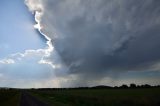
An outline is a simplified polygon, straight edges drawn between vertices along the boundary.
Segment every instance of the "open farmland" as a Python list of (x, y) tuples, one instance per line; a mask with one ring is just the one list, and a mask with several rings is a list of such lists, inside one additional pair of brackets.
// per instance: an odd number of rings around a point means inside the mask
[(160, 88), (136, 88), (134, 89), (68, 89), (62, 90), (64, 89), (54, 90), (46, 90), (32, 91), (32, 95), (33, 95), (49, 104), (53, 106), (160, 106)]
[(0, 106), (19, 106), (20, 96), (20, 92), (17, 90), (2, 89), (1, 89), (0, 92)]
[(7, 89), (1, 89), (0, 92), (0, 106), (160, 106), (160, 88), (107, 88), (103, 89), (99, 88), (97, 89), (93, 88), (91, 89), (87, 88), (77, 89), (63, 89), (60, 88), (56, 89), (23, 89), (19, 90), (11, 89), (13, 90)]

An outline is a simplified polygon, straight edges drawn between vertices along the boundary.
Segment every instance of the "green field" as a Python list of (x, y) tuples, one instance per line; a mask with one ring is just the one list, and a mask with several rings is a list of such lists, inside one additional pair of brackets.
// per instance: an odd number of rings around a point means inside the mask
[(0, 106), (19, 106), (20, 96), (20, 92), (16, 90), (9, 90), (1, 89), (0, 92)]
[(78, 89), (60, 90), (47, 90), (33, 91), (30, 93), (35, 96), (41, 100), (54, 106), (160, 106), (160, 88), (137, 88), (135, 89)]
[(31, 97), (30, 100), (27, 102), (33, 102), (36, 100), (32, 98), (33, 97), (42, 102), (48, 104), (52, 106), (160, 106), (160, 88), (134, 88), (136, 89), (130, 88), (125, 89), (119, 88), (113, 89), (54, 89), (30, 90), (7, 90), (1, 89), (0, 92), (0, 106), (23, 106), (25, 105), (21, 105), (20, 102), (22, 100), (26, 98), (20, 98), (22, 97), (21, 94), (28, 94), (24, 97)]

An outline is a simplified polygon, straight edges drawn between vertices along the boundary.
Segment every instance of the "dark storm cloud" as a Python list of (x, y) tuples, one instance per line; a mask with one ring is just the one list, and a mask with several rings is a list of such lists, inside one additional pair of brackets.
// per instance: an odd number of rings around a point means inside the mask
[(70, 73), (81, 73), (86, 74), (92, 73), (93, 76), (98, 74), (101, 76), (106, 72), (112, 71), (116, 73), (123, 71), (135, 70), (134, 71), (144, 70), (159, 62), (160, 60), (160, 21), (160, 1), (156, 0), (55, 0), (49, 1), (44, 1), (44, 14), (42, 18), (42, 26), (43, 24), (45, 29), (42, 31), (48, 34), (47, 35), (53, 39), (53, 43), (57, 51), (60, 55), (64, 62), (70, 69)]

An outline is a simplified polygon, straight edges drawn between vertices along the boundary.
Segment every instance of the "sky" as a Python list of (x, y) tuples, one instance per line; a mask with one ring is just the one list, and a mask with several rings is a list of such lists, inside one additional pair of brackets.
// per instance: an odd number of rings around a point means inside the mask
[(69, 87), (90, 86), (101, 85), (118, 86), (122, 84), (128, 84), (132, 83), (141, 84), (147, 84), (156, 85), (160, 84), (160, 28), (160, 1), (154, 0), (84, 0), (16, 0), (12, 1), (6, 0), (2, 0), (0, 4), (1, 19), (0, 30), (0, 87), (36, 88), (40, 87), (44, 88), (51, 87)]
[(41, 34), (40, 36), (36, 31), (33, 26), (34, 22), (34, 16), (27, 10), (27, 6), (24, 5), (24, 1), (22, 0), (16, 0), (13, 2), (11, 2), (7, 0), (2, 0), (0, 6), (1, 19), (0, 34), (1, 39), (0, 40), (0, 49), (1, 53), (0, 58), (2, 58), (10, 54), (16, 53), (19, 52), (23, 52), (24, 50), (31, 49), (37, 49), (45, 47), (45, 42), (40, 38)]

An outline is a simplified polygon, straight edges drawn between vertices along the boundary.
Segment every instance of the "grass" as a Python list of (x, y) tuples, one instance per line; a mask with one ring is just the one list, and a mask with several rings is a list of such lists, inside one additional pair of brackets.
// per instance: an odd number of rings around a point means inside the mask
[(0, 106), (19, 106), (20, 98), (20, 93), (16, 90), (8, 90), (2, 89), (4, 90), (0, 90)]
[[(51, 105), (52, 106), (160, 106), (160, 88), (140, 88), (130, 89), (132, 88), (125, 89), (120, 88), (116, 89), (67, 89), (47, 90), (25, 90), (29, 92), (38, 99), (39, 99)], [(0, 92), (0, 106), (19, 106), (20, 102), (20, 98), (21, 92), (20, 90), (7, 90), (1, 89)]]
[(135, 89), (80, 89), (59, 90), (52, 90), (36, 91), (32, 91), (31, 93), (38, 98), (54, 106), (160, 106), (160, 88), (137, 88)]

